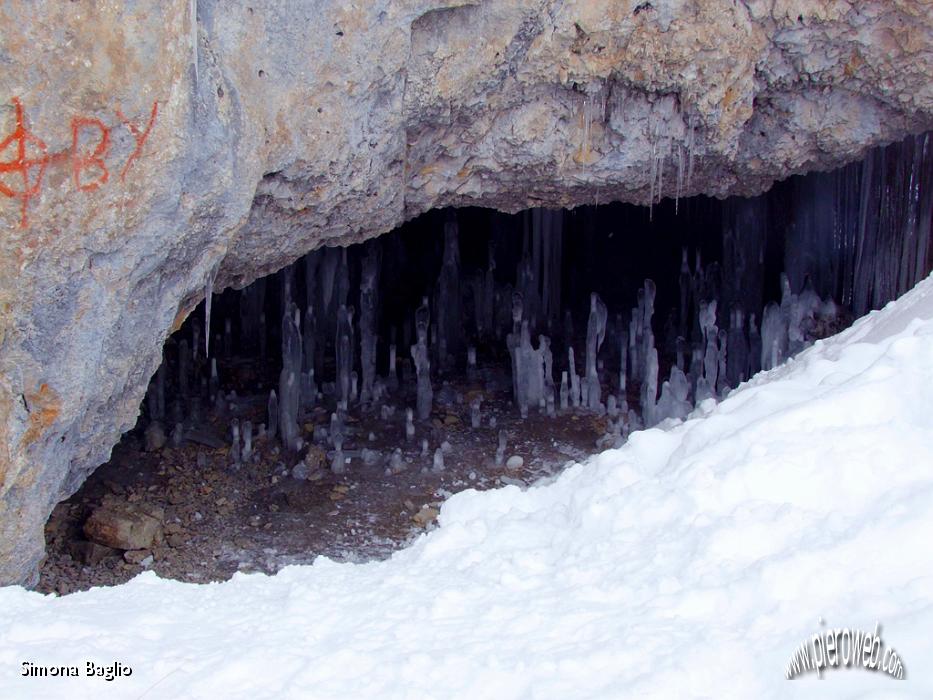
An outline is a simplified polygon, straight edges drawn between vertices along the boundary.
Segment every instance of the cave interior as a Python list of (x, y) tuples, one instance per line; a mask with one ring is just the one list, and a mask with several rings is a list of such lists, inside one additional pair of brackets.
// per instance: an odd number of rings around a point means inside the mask
[(55, 508), (46, 528), (48, 557), (41, 572), (40, 590), (63, 592), (126, 580), (145, 568), (185, 581), (219, 580), (239, 571), (272, 571), (322, 555), (355, 562), (387, 556), (434, 524), (444, 497), (463, 488), (527, 487), (598, 451), (619, 446), (635, 431), (685, 419), (707, 401), (722, 400), (744, 381), (785, 361), (907, 290), (931, 271), (930, 221), (933, 214), (933, 158), (929, 133), (869, 152), (863, 160), (832, 172), (793, 176), (758, 197), (665, 199), (650, 207), (612, 202), (562, 209), (536, 208), (509, 214), (477, 207), (434, 209), (383, 235), (345, 248), (322, 247), (241, 289), (205, 290), (205, 298), (170, 338), (133, 428), (78, 492)]

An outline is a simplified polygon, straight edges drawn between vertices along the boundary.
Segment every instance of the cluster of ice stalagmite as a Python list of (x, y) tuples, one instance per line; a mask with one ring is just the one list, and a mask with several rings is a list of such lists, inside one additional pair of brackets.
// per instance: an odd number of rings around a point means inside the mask
[(417, 311), (415, 324), (417, 343), (411, 347), (411, 354), (417, 378), (416, 398), (417, 414), (420, 421), (429, 418), (433, 403), (433, 392), (430, 375), (431, 365), (428, 350), (428, 333), (430, 321), (430, 313), (426, 298)]
[[(448, 384), (452, 372), (465, 367), (467, 382), (475, 386), (490, 383), (487, 351), (505, 346), (509, 355), (513, 407), (521, 419), (586, 411), (606, 416), (605, 445), (618, 444), (631, 430), (686, 417), (697, 403), (722, 396), (761, 369), (769, 369), (804, 348), (837, 312), (834, 303), (821, 299), (807, 276), (795, 291), (788, 276), (781, 276), (781, 300), (762, 309), (749, 303), (717, 262), (704, 265), (698, 252), (683, 251), (679, 275), (668, 293), (673, 307), (662, 330), (655, 317), (659, 291), (652, 279), (645, 279), (630, 308), (611, 309), (594, 290), (585, 308), (574, 306), (587, 289), (578, 289), (574, 298), (562, 299), (563, 213), (537, 209), (525, 217), (523, 239), (507, 258), (493, 237), (485, 260), (472, 260), (472, 274), (462, 268), (458, 222), (451, 216), (444, 224), (442, 249), (436, 275), (429, 273), (418, 303), (408, 298), (388, 325), (383, 317), (385, 300), (380, 297), (384, 277), (396, 274), (391, 265), (382, 266), (386, 250), (378, 239), (363, 245), (349, 259), (347, 249), (321, 248), (278, 274), (278, 285), (262, 279), (240, 291), (238, 314), (211, 321), (212, 306), (207, 303), (204, 324), (191, 323), (190, 335), (175, 341), (170, 372), (163, 366), (155, 375), (146, 406), (151, 421), (170, 426), (172, 443), (198, 438), (197, 424), (206, 398), (213, 415), (230, 426), (225, 438), (234, 465), (254, 459), (256, 441), (277, 440), (282, 451), (294, 459), (309, 440), (324, 448), (332, 470), (345, 471), (355, 458), (370, 463), (383, 459), (374, 449), (354, 450), (355, 431), (347, 421), (349, 411), (369, 412), (385, 421), (396, 421), (400, 441), (421, 446), (426, 469), (443, 470), (445, 453), (437, 447), (443, 438), (436, 427), (423, 426), (437, 406), (447, 408), (456, 392)], [(265, 403), (266, 421), (255, 428), (245, 419), (252, 399), (221, 390), (218, 356), (224, 373), (240, 355), (258, 356), (280, 372), (257, 400)], [(724, 244), (742, 284), (762, 285), (753, 256), (731, 230), (724, 234)], [(465, 399), (471, 429), (499, 428), (482, 395)], [(330, 425), (316, 425), (310, 438), (302, 430), (314, 410), (332, 412)], [(394, 452), (383, 458), (390, 474), (403, 468)], [(268, 337), (276, 338), (280, 327), (281, 353), (267, 353)], [(500, 431), (496, 459), (503, 461), (507, 436)], [(579, 323), (585, 315), (585, 335), (574, 331), (575, 313)], [(212, 292), (213, 275), (208, 277), (206, 292)]]

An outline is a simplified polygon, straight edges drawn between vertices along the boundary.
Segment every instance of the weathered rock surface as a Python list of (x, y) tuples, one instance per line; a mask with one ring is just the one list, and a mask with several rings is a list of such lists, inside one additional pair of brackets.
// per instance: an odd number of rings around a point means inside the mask
[(142, 550), (162, 541), (163, 537), (162, 518), (163, 514), (156, 509), (146, 509), (132, 504), (115, 502), (103, 505), (95, 510), (84, 524), (84, 533), (93, 542), (112, 548), (124, 550)]
[(243, 285), (322, 244), (346, 243), (377, 235), (432, 207), (471, 204), (505, 209), (619, 200), (647, 203), (652, 195), (754, 193), (792, 172), (831, 167), (856, 157), (867, 147), (933, 127), (933, 10), (927, 0), (748, 0), (722, 3), (714, 0), (535, 0), (376, 0), (366, 3), (247, 0), (171, 0), (158, 3), (7, 3), (0, 7), (0, 555), (0, 583), (32, 582), (43, 552), (42, 525), (55, 503), (73, 492), (132, 424), (166, 338), (200, 300), (208, 276), (219, 270), (215, 289)]

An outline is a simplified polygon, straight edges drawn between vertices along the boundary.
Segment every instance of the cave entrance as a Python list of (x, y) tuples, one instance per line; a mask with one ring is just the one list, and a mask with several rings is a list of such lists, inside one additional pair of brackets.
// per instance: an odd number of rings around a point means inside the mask
[(632, 431), (685, 417), (698, 402), (719, 399), (761, 369), (768, 369), (906, 290), (929, 272), (933, 164), (926, 136), (873, 152), (863, 161), (835, 172), (792, 178), (758, 198), (721, 201), (702, 197), (644, 207), (612, 203), (566, 210), (533, 209), (510, 215), (479, 208), (433, 210), (380, 237), (348, 248), (322, 248), (241, 290), (228, 289), (208, 297), (166, 344), (163, 361), (142, 404), (138, 424), (76, 494), (55, 509), (47, 527), (48, 553), (39, 588), (63, 592), (126, 580), (147, 567), (166, 577), (200, 582), (227, 578), (237, 571), (271, 571), (321, 555), (359, 561), (387, 556), (434, 523), (440, 501), (459, 489), (531, 484), (596, 451), (621, 445)]

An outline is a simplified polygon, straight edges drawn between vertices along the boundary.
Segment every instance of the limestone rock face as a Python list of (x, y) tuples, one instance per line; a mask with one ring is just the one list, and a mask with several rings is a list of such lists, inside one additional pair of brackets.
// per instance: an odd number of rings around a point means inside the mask
[(158, 3), (18, 2), (0, 5), (0, 500), (0, 583), (31, 582), (43, 553), (42, 526), (55, 503), (71, 494), (133, 424), (165, 339), (201, 299), (207, 277), (217, 271), (216, 289), (244, 285), (322, 244), (348, 243), (379, 234), (434, 206), (481, 205), (507, 210), (621, 200), (643, 203), (666, 195), (758, 193), (778, 177), (853, 160), (868, 147), (933, 127), (933, 6), (926, 0), (650, 0), (374, 0), (367, 2), (260, 0), (167, 0)]

